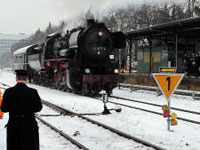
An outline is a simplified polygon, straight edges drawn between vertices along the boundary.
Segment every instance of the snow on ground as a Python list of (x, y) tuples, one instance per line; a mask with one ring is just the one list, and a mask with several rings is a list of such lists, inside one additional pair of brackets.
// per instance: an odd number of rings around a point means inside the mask
[[(169, 132), (167, 129), (167, 124), (166, 119), (160, 116), (145, 112), (133, 109), (122, 107), (122, 112), (120, 113), (114, 112), (110, 115), (92, 116), (88, 116), (92, 118), (99, 121), (132, 135), (146, 140), (155, 144), (163, 147), (169, 150), (199, 150), (200, 146), (200, 125), (193, 124), (178, 120), (178, 126), (171, 127), (172, 131)], [(75, 95), (48, 88), (42, 87), (36, 85), (28, 84), (28, 86), (32, 87), (37, 89), (41, 98), (60, 105), (73, 111), (80, 113), (99, 113), (103, 111), (103, 103), (94, 99)], [(114, 95), (123, 97), (132, 98), (144, 101), (152, 102), (158, 104), (166, 104), (165, 96), (158, 96), (153, 92), (139, 91), (135, 91), (131, 92), (126, 89), (120, 90), (116, 88), (113, 93)], [(199, 111), (200, 105), (200, 101), (194, 101), (191, 97), (174, 95), (171, 99), (171, 107), (177, 107), (182, 108), (190, 110)], [(43, 129), (43, 125), (39, 124), (40, 126), (40, 134), (41, 150), (46, 150), (47, 148), (46, 144), (49, 144), (48, 149), (51, 150), (57, 146), (65, 142), (57, 142), (57, 139), (54, 143), (49, 141), (50, 139), (44, 139), (45, 135), (47, 135), (43, 133), (48, 133), (53, 131), (44, 131), (48, 129)], [(12, 86), (15, 85), (15, 76), (10, 72), (0, 71), (0, 82), (8, 84)], [(5, 124), (7, 119), (6, 114), (4, 119), (0, 121), (0, 130), (3, 134), (0, 139), (0, 148), (5, 150), (5, 131), (3, 127)], [(108, 103), (108, 107), (111, 108), (116, 107), (116, 106)], [(134, 149), (131, 147), (124, 147), (124, 150)], [(162, 112), (161, 107), (159, 112)], [(199, 118), (195, 118), (199, 121)], [(100, 132), (95, 134), (101, 134)]]
[[(55, 132), (48, 127), (44, 125), (44, 124), (39, 121), (38, 121), (40, 141), (40, 149), (43, 150), (76, 150), (80, 149), (78, 148), (62, 137), (61, 137)], [(4, 127), (7, 122), (8, 118), (8, 114), (6, 113), (5, 113), (3, 119), (4, 120), (0, 120), (0, 136), (1, 134), (0, 143), (0, 150), (6, 150), (6, 128), (4, 128)], [(46, 138), (43, 138), (44, 137)]]
[[(151, 92), (147, 91), (139, 90), (136, 92), (130, 92), (130, 89), (120, 89), (120, 90), (116, 88), (113, 93), (115, 96), (119, 96), (124, 97), (131, 99), (138, 100), (138, 101), (152, 103), (162, 105), (167, 105), (167, 101), (165, 99), (163, 95), (158, 97), (156, 92)], [(190, 110), (194, 111), (199, 112), (200, 102), (196, 100), (192, 100), (192, 98), (188, 96), (184, 96), (176, 95), (175, 97), (174, 95), (171, 101), (171, 105), (172, 109), (174, 107), (182, 109)], [(142, 108), (148, 109), (149, 110), (153, 110), (157, 112), (161, 113), (161, 107), (153, 106), (145, 104), (134, 102), (133, 101), (131, 105), (129, 101), (125, 101), (114, 98), (110, 98), (109, 101), (115, 102), (119, 102), (126, 105), (136, 106)], [(177, 116), (180, 117), (185, 118), (193, 120), (198, 121), (200, 120), (200, 115), (192, 115), (191, 113), (187, 113), (176, 110), (172, 110), (171, 108), (172, 113), (175, 112), (179, 115)], [(141, 92), (142, 94), (146, 93), (145, 96), (141, 96)], [(193, 109), (190, 109), (191, 106), (193, 106)], [(190, 101), (188, 104), (188, 100)]]
[[(116, 88), (113, 92), (114, 95), (116, 96), (120, 96), (126, 98), (130, 98), (147, 102), (164, 105), (165, 104), (167, 104), (167, 100), (166, 102), (164, 95), (158, 96), (159, 95), (155, 92), (151, 91), (147, 91), (139, 90), (131, 92), (131, 90), (126, 88), (122, 88), (120, 89)], [(200, 101), (198, 100), (193, 100), (191, 96), (173, 95), (172, 94), (171, 101), (171, 107), (178, 107), (183, 109), (187, 109), (195, 111), (199, 111), (200, 105)]]
[(110, 131), (91, 123), (76, 116), (73, 117), (69, 116), (60, 116), (53, 119), (53, 117), (46, 117), (42, 118), (44, 119), (52, 124), (61, 130), (67, 133), (68, 135), (73, 136), (73, 138), (81, 143), (85, 146), (92, 150), (115, 150), (130, 149), (134, 148), (134, 150), (153, 150), (152, 148), (148, 148), (145, 146), (131, 140), (126, 140), (128, 139), (119, 136), (114, 133), (110, 132)]

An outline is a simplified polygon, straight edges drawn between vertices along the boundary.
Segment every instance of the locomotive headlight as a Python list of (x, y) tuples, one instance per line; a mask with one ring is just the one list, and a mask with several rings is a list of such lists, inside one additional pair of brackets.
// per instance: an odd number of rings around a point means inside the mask
[(85, 71), (86, 74), (89, 74), (90, 73), (90, 69), (88, 68), (86, 68)]
[(118, 69), (114, 69), (114, 73), (117, 74), (119, 73), (119, 70)]
[(99, 31), (98, 34), (99, 37), (102, 37), (103, 36), (103, 32), (101, 31)]

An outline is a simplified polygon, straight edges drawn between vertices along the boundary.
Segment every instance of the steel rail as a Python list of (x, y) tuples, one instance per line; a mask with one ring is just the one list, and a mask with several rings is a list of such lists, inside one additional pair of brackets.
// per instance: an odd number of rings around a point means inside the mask
[[(127, 105), (118, 103), (117, 102), (113, 102), (109, 101), (109, 102), (114, 104), (123, 106), (136, 109), (152, 113), (160, 115), (162, 115), (162, 113), (157, 112), (149, 110), (148, 110), (141, 108)], [(192, 123), (198, 124), (199, 126), (200, 122), (200, 121), (197, 121), (193, 120), (180, 117), (177, 117), (177, 119), (185, 121)], [(173, 108), (171, 109), (182, 111), (191, 113), (196, 114), (198, 114), (199, 116), (200, 113), (198, 112), (187, 110), (183, 110), (179, 108), (170, 107)], [(129, 101), (142, 102), (140, 103), (148, 104), (148, 102), (143, 102), (135, 100), (131, 100), (126, 98), (122, 98), (127, 100)], [(78, 115), (76, 116), (81, 116), (81, 113), (80, 115), (75, 113), (76, 112), (70, 112), (68, 109), (68, 115), (69, 114)], [(161, 105), (149, 103), (149, 105), (157, 106), (161, 106)], [(0, 83), (1, 84), (5, 86), (9, 87), (11, 87), (1, 82)], [(67, 113), (66, 109), (61, 112), (65, 114), (66, 113)], [(109, 96), (115, 98), (119, 98), (120, 100), (120, 97), (114, 96)], [(54, 106), (58, 108), (60, 106)], [(64, 109), (60, 107), (60, 110)], [(52, 107), (54, 107), (53, 105)]]
[[(157, 112), (145, 109), (133, 106), (123, 104), (115, 102), (113, 102), (109, 100), (108, 102), (114, 104), (122, 106), (136, 109), (147, 112), (159, 115), (164, 115), (161, 113)], [(180, 117), (177, 117), (177, 119), (192, 123), (200, 125), (200, 121), (197, 121), (193, 120)]]
[(121, 136), (126, 138), (131, 139), (146, 146), (151, 147), (157, 150), (165, 150), (165, 149), (159, 146), (153, 144), (149, 142), (143, 140), (136, 137), (123, 132), (114, 128), (101, 123), (90, 118), (86, 117), (82, 115), (71, 111), (56, 105), (51, 103), (44, 100), (42, 100), (43, 101), (41, 102), (47, 106), (54, 108), (52, 109), (57, 109), (57, 111), (59, 111), (64, 114), (69, 115), (77, 116), (92, 123), (102, 127), (111, 131), (114, 133), (115, 133)]
[(10, 86), (1, 82), (0, 83), (1, 84), (4, 86), (10, 87)]
[[(152, 103), (140, 101), (138, 100), (126, 98), (115, 96), (109, 96), (112, 98), (120, 99), (128, 101), (140, 103), (154, 106), (161, 107), (163, 106), (161, 105)], [(195, 114), (200, 115), (200, 112), (193, 111), (189, 110), (185, 110), (180, 108), (172, 107), (170, 107), (171, 109), (185, 112)]]
[(89, 150), (89, 148), (88, 148), (82, 144), (72, 138), (68, 135), (57, 128), (43, 119), (37, 115), (36, 114), (36, 118), (41, 121), (41, 122), (49, 127), (58, 133), (63, 137), (68, 140), (79, 148), (85, 150)]
[[(49, 127), (58, 133), (63, 137), (68, 140), (73, 144), (77, 146), (79, 148), (85, 150), (89, 150), (89, 148), (88, 148), (72, 138), (68, 135), (63, 132), (54, 126), (43, 119), (37, 115), (35, 115), (36, 118), (41, 121), (41, 122)], [(8, 86), (4, 84), (4, 86), (10, 87)], [(1, 89), (3, 89), (2, 86)], [(4, 89), (6, 89), (5, 87)]]

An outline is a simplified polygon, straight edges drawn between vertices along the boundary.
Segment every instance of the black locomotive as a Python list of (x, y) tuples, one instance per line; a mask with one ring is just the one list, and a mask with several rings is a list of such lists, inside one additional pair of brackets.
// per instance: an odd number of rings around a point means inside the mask
[(14, 52), (14, 69), (25, 69), (29, 71), (29, 81), (40, 85), (54, 87), (63, 90), (69, 90), (73, 92), (80, 93), (84, 95), (88, 95), (90, 93), (96, 94), (100, 92), (98, 91), (105, 90), (109, 95), (112, 91), (112, 90), (117, 84), (119, 80), (118, 71), (118, 61), (111, 57), (116, 50), (125, 48), (125, 38), (122, 32), (110, 32), (104, 23), (98, 23), (93, 20), (87, 20), (87, 27), (79, 27), (67, 32), (64, 36), (59, 33), (55, 33), (50, 35), (46, 37), (45, 41), (38, 44), (29, 46), (18, 50)]

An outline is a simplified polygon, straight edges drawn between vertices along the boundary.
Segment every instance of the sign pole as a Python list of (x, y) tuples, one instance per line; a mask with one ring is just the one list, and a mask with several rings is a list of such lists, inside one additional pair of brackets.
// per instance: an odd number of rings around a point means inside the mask
[[(171, 118), (170, 104), (171, 102), (171, 96), (174, 92), (182, 79), (184, 75), (184, 74), (166, 73), (153, 73), (153, 76), (155, 80), (161, 91), (165, 97), (167, 101), (167, 105), (164, 105), (162, 108), (164, 113), (163, 114), (164, 117), (167, 117), (167, 124), (169, 132), (170, 130), (170, 126), (173, 125), (177, 125), (177, 121), (175, 120), (177, 117), (175, 113), (174, 113), (172, 121), (170, 118)], [(173, 70), (173, 68), (161, 68), (165, 71), (169, 71)], [(164, 107), (165, 106), (167, 107)]]
[[(171, 119), (170, 121), (170, 115), (169, 115), (167, 120), (168, 122), (168, 129), (170, 132), (170, 123)], [(170, 97), (168, 101), (168, 106), (169, 112), (171, 115), (170, 110)]]

